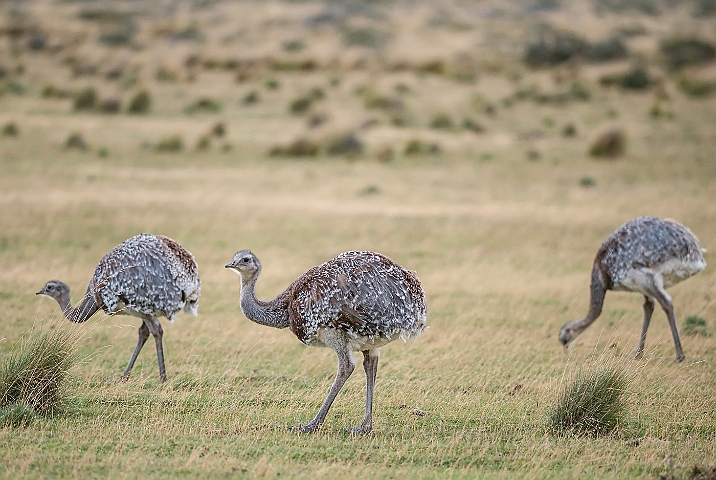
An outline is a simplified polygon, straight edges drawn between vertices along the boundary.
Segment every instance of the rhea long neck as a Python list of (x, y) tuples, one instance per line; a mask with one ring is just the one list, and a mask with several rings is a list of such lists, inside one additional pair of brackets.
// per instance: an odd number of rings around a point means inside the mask
[(592, 272), (592, 276), (590, 286), (590, 300), (589, 309), (586, 315), (583, 319), (571, 322), (572, 327), (576, 329), (580, 333), (595, 321), (601, 313), (607, 288), (606, 287), (599, 268), (595, 265)]
[(272, 300), (268, 301), (262, 301), (257, 299), (255, 295), (255, 286), (259, 273), (259, 271), (247, 273), (241, 272), (241, 298), (240, 302), (241, 308), (245, 316), (250, 320), (256, 323), (263, 325), (281, 329), (289, 327), (288, 296), (288, 289)]
[(99, 308), (92, 295), (88, 292), (85, 296), (80, 304), (76, 307), (71, 307), (70, 294), (69, 289), (65, 289), (61, 293), (59, 298), (55, 298), (59, 305), (65, 317), (72, 322), (77, 323), (82, 323), (87, 321)]

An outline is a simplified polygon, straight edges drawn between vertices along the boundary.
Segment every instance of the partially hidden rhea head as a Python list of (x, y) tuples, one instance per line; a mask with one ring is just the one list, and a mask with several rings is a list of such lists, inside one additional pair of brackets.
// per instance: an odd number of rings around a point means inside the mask
[(52, 280), (47, 282), (44, 287), (37, 292), (36, 291), (36, 295), (45, 295), (51, 297), (59, 302), (61, 298), (65, 295), (69, 296), (70, 290), (68, 286), (62, 282), (57, 280)]
[(570, 322), (565, 324), (560, 331), (559, 340), (565, 349), (569, 347), (574, 340), (581, 334), (581, 330), (571, 324), (574, 322)]
[(184, 307), (184, 313), (194, 316), (198, 316), (198, 299), (199, 295), (198, 292), (193, 294), (187, 298)]
[(261, 266), (257, 257), (253, 253), (248, 250), (242, 250), (235, 254), (231, 262), (225, 265), (225, 268), (231, 269), (239, 275), (249, 278), (251, 277), (260, 271)]

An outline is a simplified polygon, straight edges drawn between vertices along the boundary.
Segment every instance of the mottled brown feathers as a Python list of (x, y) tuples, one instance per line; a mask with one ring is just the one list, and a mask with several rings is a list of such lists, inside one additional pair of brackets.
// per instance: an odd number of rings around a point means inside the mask
[(96, 302), (106, 313), (130, 313), (135, 312), (156, 317), (162, 315), (173, 321), (176, 313), (184, 307), (188, 301), (196, 303), (200, 290), (200, 283), (197, 266), (192, 255), (175, 241), (167, 237), (148, 234), (140, 234), (125, 241), (105, 254), (98, 264), (88, 286), (88, 293), (94, 296)]
[(416, 275), (412, 272), (404, 269), (380, 253), (351, 251), (343, 253), (328, 262), (312, 268), (298, 278), (289, 288), (289, 317), (291, 329), (302, 343), (310, 344), (320, 329), (325, 327), (338, 329), (353, 337), (390, 338), (396, 335), (406, 338), (416, 338), (426, 327), (427, 310), (422, 287)]

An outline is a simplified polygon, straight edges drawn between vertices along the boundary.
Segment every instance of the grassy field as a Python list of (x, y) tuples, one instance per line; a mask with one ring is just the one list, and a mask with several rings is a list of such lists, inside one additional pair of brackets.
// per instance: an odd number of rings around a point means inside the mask
[[(561, 325), (586, 313), (591, 262), (602, 240), (618, 226), (638, 215), (671, 216), (690, 227), (709, 251), (716, 247), (716, 98), (687, 96), (676, 86), (683, 76), (713, 78), (713, 65), (672, 73), (657, 60), (658, 40), (683, 30), (716, 35), (708, 19), (694, 18), (684, 6), (656, 17), (637, 13), (596, 15), (588, 2), (563, 2), (561, 9), (527, 15), (515, 4), (479, 3), (474, 12), (462, 4), (358, 4), (338, 27), (305, 27), (333, 4), (278, 2), (199, 2), (168, 12), (150, 2), (89, 3), (26, 2), (17, 8), (1, 4), (9, 21), (35, 26), (46, 34), (47, 47), (28, 50), (26, 36), (2, 38), (0, 128), (14, 123), (18, 133), (0, 136), (0, 362), (28, 332), (69, 329), (78, 334), (81, 363), (73, 370), (67, 405), (61, 414), (39, 418), (25, 428), (0, 428), (0, 477), (158, 477), (557, 478), (688, 478), (694, 467), (716, 466), (716, 296), (714, 267), (671, 289), (680, 328), (688, 316), (705, 317), (711, 336), (681, 335), (687, 361), (674, 364), (674, 347), (663, 311), (655, 311), (644, 360), (632, 361), (642, 323), (641, 296), (609, 292), (602, 315), (565, 354), (557, 338)], [(263, 270), (256, 290), (260, 299), (273, 298), (303, 271), (349, 249), (376, 250), (419, 274), (427, 296), (430, 328), (416, 341), (383, 347), (377, 382), (373, 434), (356, 438), (343, 431), (362, 420), (366, 380), (360, 367), (345, 386), (319, 433), (301, 436), (286, 429), (312, 419), (336, 374), (333, 351), (305, 347), (287, 330), (270, 330), (247, 321), (239, 309), (239, 279), (223, 268), (237, 250), (249, 248), (261, 259)], [(136, 342), (137, 319), (97, 315), (84, 325), (68, 325), (53, 300), (33, 295), (50, 278), (67, 282), (78, 300), (103, 253), (141, 231), (172, 236), (195, 255), (203, 284), (198, 316), (163, 322), (168, 382), (160, 386), (152, 343), (145, 347), (127, 384), (106, 383), (121, 373)], [(546, 430), (547, 415), (565, 381), (582, 368), (616, 361), (633, 377), (624, 425), (611, 437), (552, 437)], [(606, 64), (577, 63), (530, 71), (520, 60), (527, 37), (542, 22), (602, 37), (617, 27), (640, 25), (648, 32), (629, 41), (632, 58)], [(639, 92), (598, 85), (602, 74), (628, 69), (635, 60), (646, 62), (659, 83)], [(626, 153), (613, 161), (588, 156), (591, 140), (610, 127), (626, 131)], [(591, 92), (588, 100), (553, 103), (524, 99), (523, 91), (563, 92), (562, 76), (580, 81)], [(73, 95), (91, 84), (101, 99), (117, 96), (123, 104), (120, 114), (73, 110)], [(321, 147), (316, 158), (270, 157), (270, 149), (305, 137)], [(362, 154), (330, 156), (324, 152), (332, 137), (352, 131), (362, 141)], [(125, 20), (135, 21), (131, 45), (107, 46), (96, 39)], [(152, 107), (146, 115), (123, 114), (132, 96), (142, 88), (152, 92)], [(206, 59), (260, 58), (259, 66), (226, 70), (209, 68)], [(304, 115), (291, 114), (289, 103), (318, 87), (323, 93)], [(374, 109), (366, 99), (397, 93), (403, 107)], [(316, 61), (309, 71), (266, 66), (268, 57), (287, 62)], [(439, 153), (405, 154), (412, 139), (439, 146)], [(176, 134), (183, 140), (180, 152), (158, 152), (157, 143)], [(186, 110), (204, 97), (220, 104), (219, 112)], [(462, 78), (461, 51), (478, 52), (467, 62), (478, 76)], [(208, 149), (194, 147), (220, 121), (227, 134), (210, 137)], [(48, 84), (73, 93), (67, 98), (42, 98)], [(349, 46), (356, 31), (385, 44)], [(86, 149), (64, 148), (71, 133), (81, 133)], [(98, 22), (81, 19), (89, 9), (116, 15)], [(73, 75), (72, 68), (84, 62), (97, 67), (95, 75)], [(447, 112), (454, 125), (431, 129), (432, 120)], [(446, 71), (434, 73), (423, 62), (444, 58)], [(192, 31), (204, 38), (194, 43), (170, 37)], [(479, 133), (460, 127), (466, 117), (484, 126)], [(121, 80), (105, 80), (104, 72), (120, 64)], [(177, 79), (160, 81), (155, 73), (162, 64)], [(310, 129), (309, 117), (326, 116), (327, 123)], [(186, 67), (185, 57), (200, 55), (200, 67)], [(563, 136), (563, 127), (574, 123), (577, 135)], [(292, 39), (307, 44), (293, 54)], [(255, 90), (260, 101), (244, 101)], [(405, 61), (406, 69), (386, 66)]]

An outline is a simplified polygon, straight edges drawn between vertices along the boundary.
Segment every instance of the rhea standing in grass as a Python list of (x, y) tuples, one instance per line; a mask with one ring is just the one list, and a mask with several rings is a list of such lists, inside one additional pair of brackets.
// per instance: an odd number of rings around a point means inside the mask
[(422, 286), (414, 272), (406, 270), (380, 253), (351, 251), (343, 253), (325, 263), (310, 269), (295, 280), (286, 290), (271, 301), (258, 301), (253, 291), (262, 267), (254, 253), (244, 250), (235, 254), (232, 262), (226, 265), (241, 276), (241, 309), (248, 319), (260, 324), (277, 328), (290, 328), (300, 341), (309, 346), (333, 348), (338, 358), (338, 369), (335, 380), (322, 406), (312, 421), (295, 429), (302, 432), (311, 432), (320, 428), (332, 403), (355, 368), (356, 362), (353, 352), (363, 352), (363, 365), (366, 375), (366, 407), (364, 420), (360, 426), (351, 430), (355, 433), (369, 433), (372, 429), (372, 409), (374, 388), (377, 372), (380, 347), (399, 338), (416, 339), (426, 327), (427, 310)]
[(593, 265), (590, 288), (590, 306), (587, 314), (583, 319), (569, 322), (561, 329), (559, 339), (566, 348), (600, 315), (607, 290), (627, 291), (641, 293), (644, 298), (643, 310), (644, 314), (642, 331), (635, 357), (640, 358), (643, 354), (647, 332), (656, 300), (666, 314), (672, 334), (676, 351), (676, 361), (683, 361), (685, 357), (680, 341), (672, 300), (666, 289), (702, 271), (706, 265), (699, 241), (690, 229), (673, 220), (644, 216), (629, 221), (605, 239), (598, 251)]
[(65, 284), (56, 280), (49, 281), (38, 293), (56, 299), (66, 318), (75, 323), (85, 322), (100, 309), (109, 314), (134, 315), (142, 320), (135, 349), (127, 366), (120, 379), (127, 380), (137, 357), (150, 334), (154, 337), (158, 360), (160, 380), (166, 382), (166, 374), (163, 349), (163, 330), (158, 317), (165, 316), (172, 323), (177, 312), (183, 309), (188, 314), (197, 315), (200, 284), (197, 265), (192, 254), (174, 240), (160, 235), (140, 234), (125, 241), (105, 254), (97, 266), (81, 303), (73, 308), (70, 301), (70, 288)]

